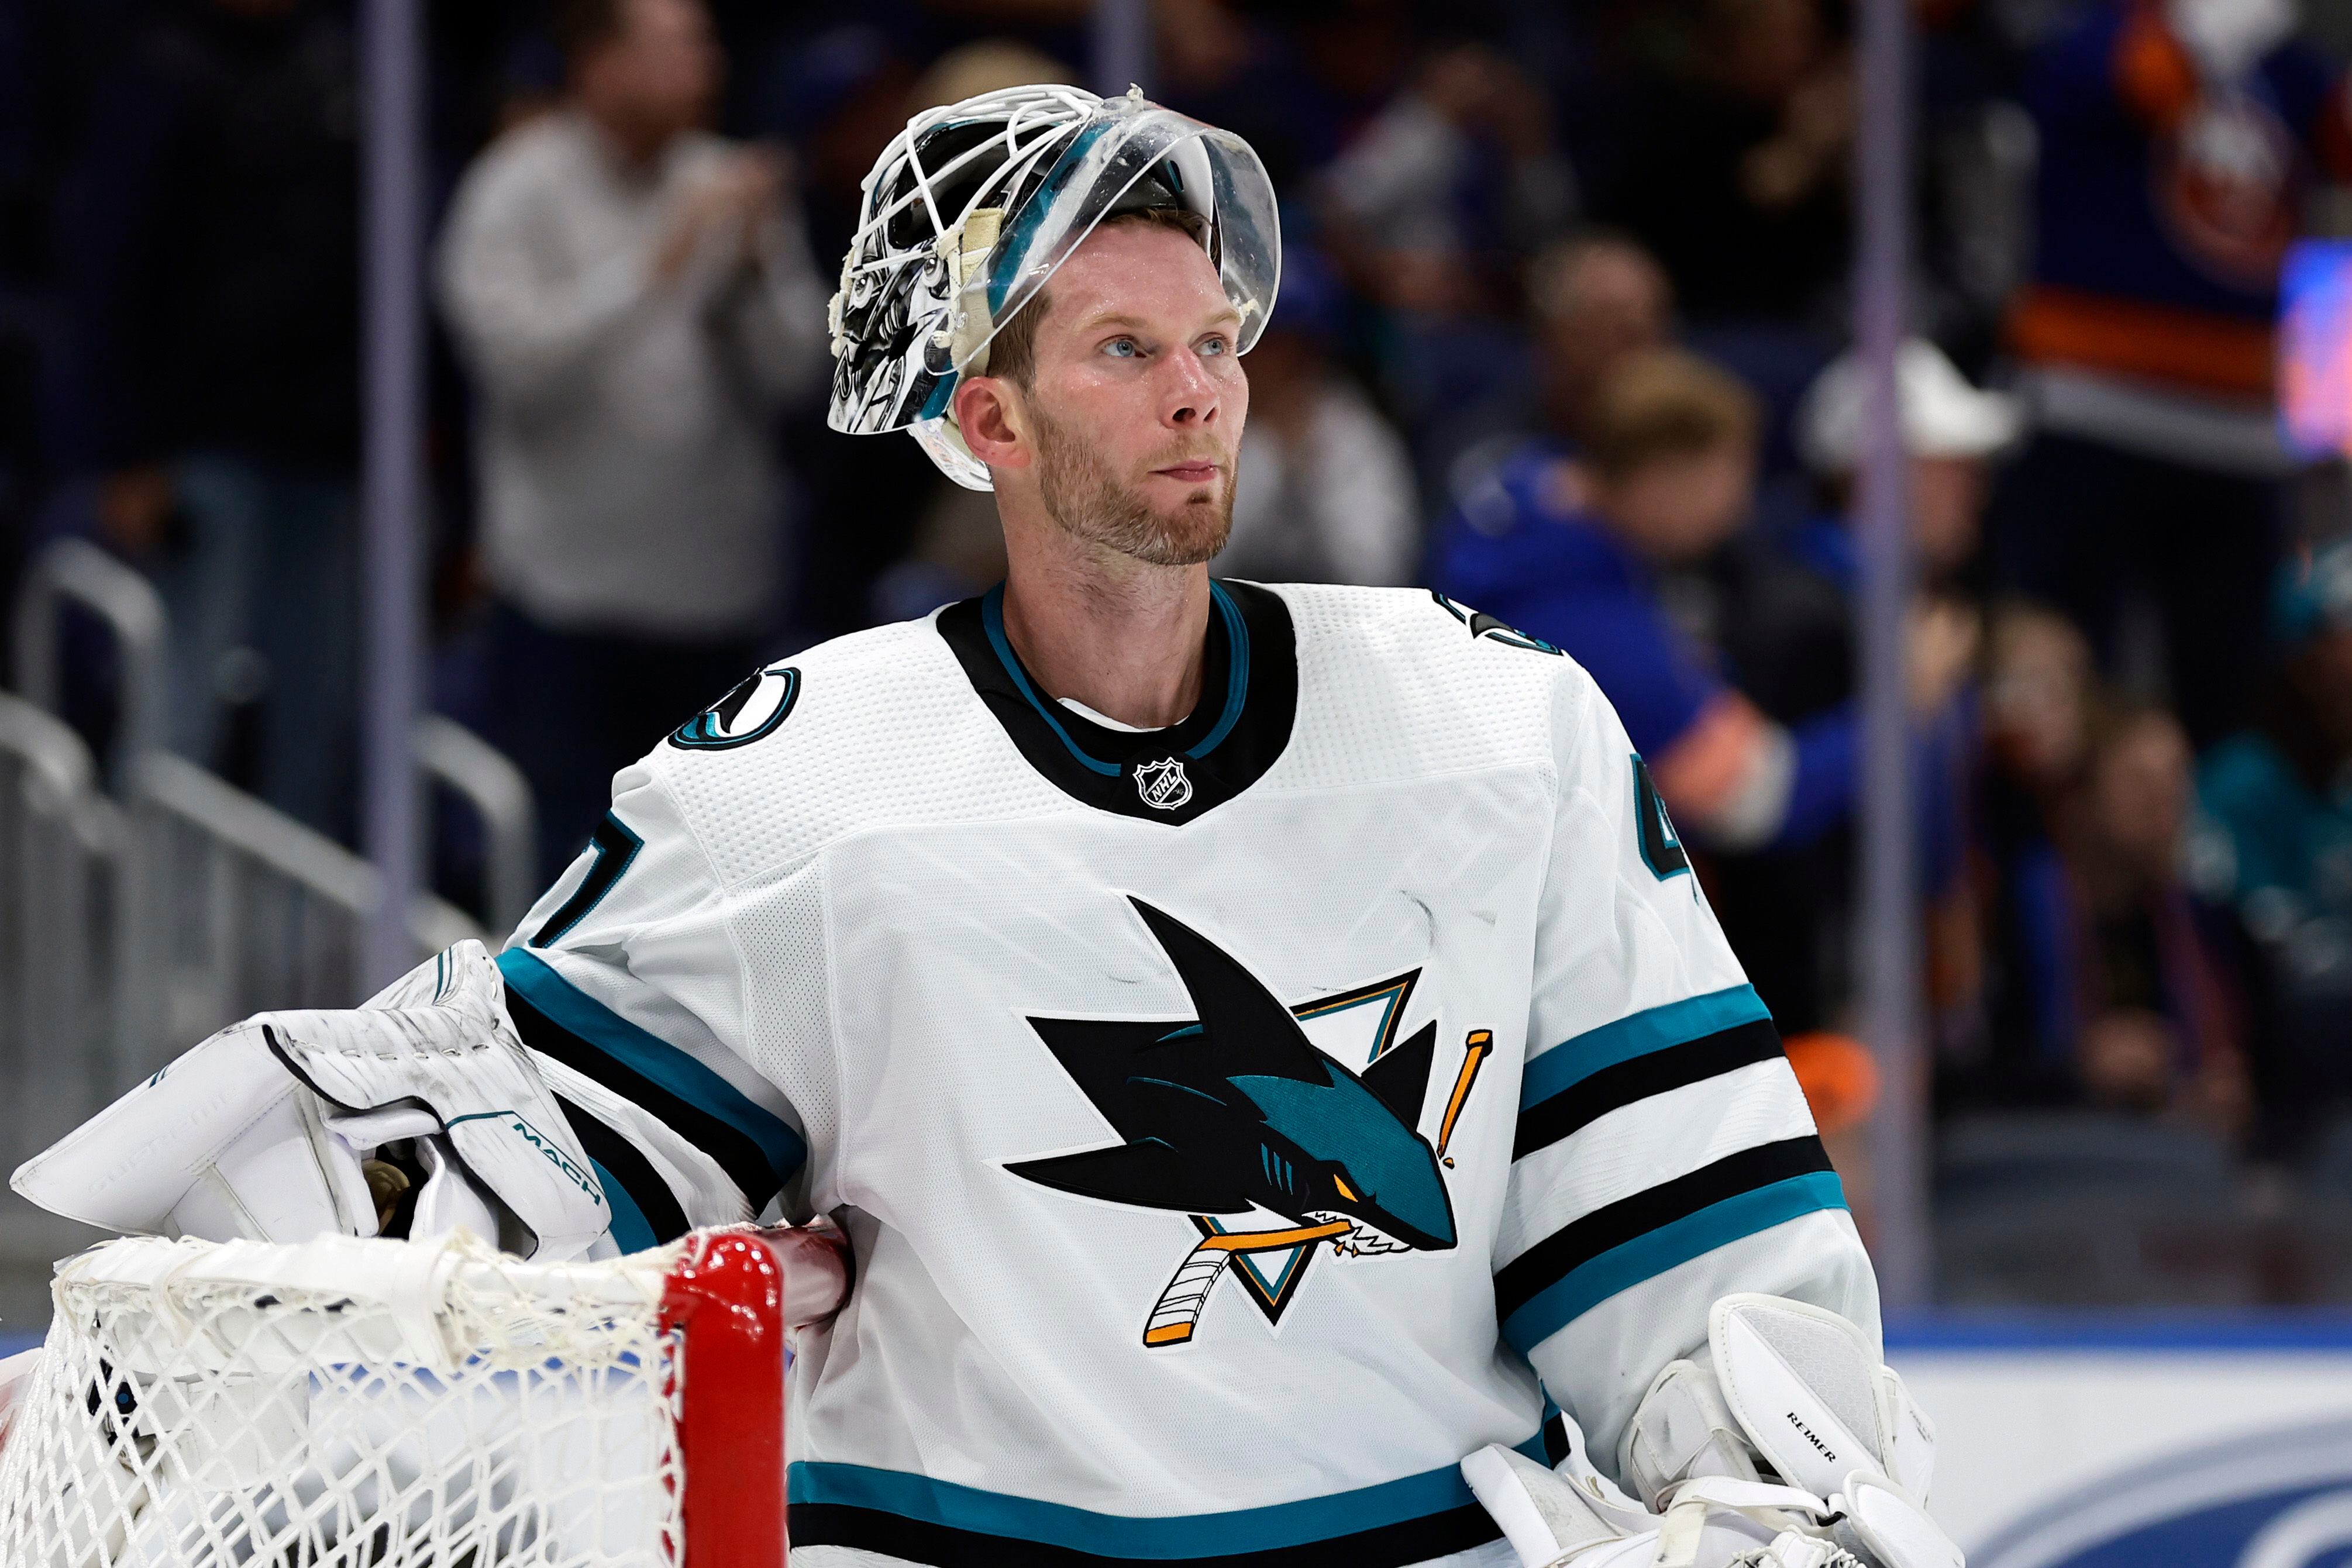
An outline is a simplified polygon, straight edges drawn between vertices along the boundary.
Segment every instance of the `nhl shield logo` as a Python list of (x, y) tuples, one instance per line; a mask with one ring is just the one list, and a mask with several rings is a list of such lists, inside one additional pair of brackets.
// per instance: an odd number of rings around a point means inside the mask
[(1171, 758), (1156, 762), (1138, 765), (1133, 773), (1140, 798), (1147, 805), (1158, 810), (1173, 810), (1181, 808), (1192, 799), (1192, 788), (1180, 759)]

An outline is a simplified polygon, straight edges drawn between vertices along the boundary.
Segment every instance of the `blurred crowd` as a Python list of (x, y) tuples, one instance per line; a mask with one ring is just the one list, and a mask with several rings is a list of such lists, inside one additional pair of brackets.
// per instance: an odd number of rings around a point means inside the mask
[[(2342, 462), (2288, 450), (2274, 407), (2279, 274), (2291, 245), (2352, 227), (2352, 105), (2345, 17), (2279, 0), (1917, 0), (1921, 102), (1911, 330), (1899, 369), (1916, 570), (1907, 667), (1938, 1113), (2084, 1106), (2179, 1126), (2282, 1166), (2352, 1153), (2352, 541)], [(1559, 644), (1596, 674), (1643, 752), (1733, 940), (1787, 1037), (1832, 1041), (1854, 1026), (1856, 478), (1870, 396), (1849, 347), (1856, 81), (1849, 6), (1834, 0), (1151, 0), (1149, 94), (1248, 138), (1283, 194), (1282, 303), (1258, 349), (1227, 574), (1433, 587)], [(872, 157), (914, 110), (1030, 80), (1096, 81), (1088, 0), (470, 0), (431, 6), (435, 701), (514, 756), (537, 790), (551, 871), (585, 838), (613, 771), (770, 654), (976, 592), (1003, 569), (989, 499), (949, 486), (911, 443), (825, 433), (824, 305)], [(55, 536), (89, 536), (152, 577), (172, 613), (171, 743), (330, 833), (351, 831), (356, 659), (361, 91), (352, 10), (329, 0), (0, 0), (0, 572)]]

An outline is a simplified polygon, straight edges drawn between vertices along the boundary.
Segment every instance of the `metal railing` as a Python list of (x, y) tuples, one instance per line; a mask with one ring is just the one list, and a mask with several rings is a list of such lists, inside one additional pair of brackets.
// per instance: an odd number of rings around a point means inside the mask
[[(360, 949), (365, 926), (382, 896), (378, 871), (351, 852), (179, 757), (156, 751), (139, 762), (133, 810), (140, 852), (153, 885), (164, 893), (142, 959), (162, 985), (162, 1009), (143, 1059), (128, 1063), (133, 1074), (162, 1065), (198, 1039), (236, 1019), (266, 1009), (348, 1007), (363, 998)], [(428, 894), (412, 908), (409, 925), (419, 957), (485, 931), (465, 911)]]
[(484, 841), (484, 917), (489, 931), (499, 936), (515, 930), (540, 894), (538, 824), (532, 793), (521, 771), (509, 758), (464, 727), (441, 716), (425, 716), (416, 726), (415, 747), (418, 764), (426, 775), (461, 798), (479, 822)]
[[(351, 1006), (363, 998), (363, 935), (383, 895), (378, 870), (346, 848), (162, 747), (165, 612), (147, 580), (86, 541), (55, 543), (31, 563), (12, 633), (25, 695), (0, 706), (0, 790), (16, 789), (0, 810), (12, 929), (24, 935), (9, 950), (13, 1028), (24, 1038), (83, 1040), (74, 1058), (118, 1089), (226, 1023), (264, 1008)], [(485, 914), (489, 930), (512, 930), (536, 894), (536, 819), (529, 788), (510, 761), (462, 727), (438, 716), (419, 725), (415, 747), (420, 770), (453, 791), (479, 821), (485, 845)], [(53, 713), (64, 698), (60, 649), (66, 606), (86, 610), (107, 630), (119, 661), (117, 723), (103, 768)], [(446, 900), (426, 894), (414, 904), (407, 921), (419, 957), (467, 937), (486, 937), (485, 925)], [(96, 1037), (80, 1014), (97, 996), (106, 1021)], [(39, 943), (76, 950), (34, 960)], [(53, 900), (50, 918), (36, 918), (34, 905)]]
[[(0, 1176), (215, 1030), (263, 1009), (352, 1006), (364, 998), (366, 933), (385, 895), (378, 869), (347, 849), (163, 747), (167, 615), (147, 580), (88, 543), (55, 543), (31, 563), (10, 630), (23, 695), (0, 693)], [(537, 825), (530, 789), (513, 763), (460, 726), (438, 716), (420, 724), (414, 741), (418, 770), (454, 794), (478, 823), (484, 848), (483, 915), (497, 933), (516, 926), (537, 894)], [(87, 1239), (86, 1231), (0, 1191), (0, 1301), (16, 1327), (38, 1327), (48, 1260)], [(114, 726), (102, 760), (57, 715), (65, 701), (68, 608), (92, 616), (112, 644)], [(488, 932), (468, 912), (429, 894), (412, 903), (406, 922), (418, 956)]]
[(97, 789), (94, 763), (72, 729), (18, 697), (0, 692), (0, 1074), (10, 1089), (0, 1100), (0, 1123), (14, 1147), (78, 1123), (121, 1088), (112, 1003), (116, 946), (109, 939), (110, 915), (121, 905), (116, 883), (123, 830), (120, 815)]
[(57, 541), (34, 557), (20, 588), (13, 624), (13, 651), (19, 691), (34, 706), (53, 714), (60, 711), (63, 696), (61, 661), (62, 611), (68, 602), (89, 612), (106, 626), (121, 663), (119, 715), (105, 776), (120, 789), (130, 760), (163, 747), (165, 694), (164, 663), (167, 620), (162, 601), (146, 580), (86, 540), (69, 538)]

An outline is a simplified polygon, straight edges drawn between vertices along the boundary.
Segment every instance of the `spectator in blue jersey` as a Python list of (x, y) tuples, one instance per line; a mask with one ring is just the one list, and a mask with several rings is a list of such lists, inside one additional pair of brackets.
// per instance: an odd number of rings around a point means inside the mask
[(1752, 502), (1759, 412), (1748, 391), (1723, 371), (1675, 350), (1640, 354), (1616, 370), (1596, 400), (1577, 455), (1534, 444), (1504, 464), (1441, 524), (1433, 542), (1433, 578), (1437, 589), (1559, 645), (1591, 671), (1613, 702), (1680, 826), (1709, 845), (1739, 849), (1810, 839), (1843, 813), (1852, 793), (1853, 723), (1843, 715), (1800, 737), (1771, 722), (1725, 681), (1702, 643), (1675, 622), (1661, 597), (1660, 571), (1702, 559), (1743, 524)]
[(2292, 0), (2102, 0), (2039, 53), (2026, 94), (2040, 131), (2035, 264), (2009, 320), (2010, 344), (2027, 365), (2037, 434), (2007, 483), (1995, 519), (1998, 567), (2010, 586), (2063, 609), (2082, 623), (2112, 672), (2135, 605), (2152, 603), (2162, 627), (2164, 678), (2194, 743), (2207, 747), (2242, 723), (2258, 677), (2264, 600), (2281, 541), (2282, 481), (2290, 470), (2273, 418), (2273, 323), (2280, 262), (2323, 172), (2352, 173), (2352, 132), (2346, 98), (2320, 57), (2293, 40)]
[(2277, 1010), (2279, 1055), (2261, 1066), (2263, 1096), (2289, 1140), (2312, 1125), (2320, 1111), (2352, 1097), (2352, 1058), (2344, 1020), (2352, 1010), (2352, 542), (2337, 541), (2283, 569), (2273, 601), (2273, 642), (2281, 654), (2250, 728), (2216, 747), (2201, 766), (2199, 786), (2205, 827), (2199, 865), (2210, 890), (2233, 903), (2255, 943)]
[[(1610, 374), (1593, 402), (1577, 453), (1532, 444), (1509, 459), (1441, 524), (1433, 542), (1433, 581), (1439, 590), (1559, 645), (1588, 668), (1612, 701), (1680, 828), (1693, 844), (1724, 857), (1811, 846), (1851, 814), (1856, 785), (1857, 724), (1852, 702), (1842, 700), (1794, 725), (1777, 720), (1735, 686), (1707, 629), (1685, 622), (1669, 606), (1669, 585), (1738, 533), (1751, 509), (1759, 413), (1754, 396), (1730, 375), (1684, 352), (1664, 349), (1634, 356)], [(1909, 677), (1916, 712), (1941, 710), (1964, 675), (1974, 644), (1965, 625), (1933, 617), (1920, 620)], [(1806, 982), (1785, 977), (1767, 1001), (1799, 1029), (1830, 1021)]]

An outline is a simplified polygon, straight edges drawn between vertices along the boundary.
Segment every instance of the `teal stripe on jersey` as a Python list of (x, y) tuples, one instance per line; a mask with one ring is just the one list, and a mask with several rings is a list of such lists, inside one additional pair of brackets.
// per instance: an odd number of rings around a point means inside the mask
[(1002, 611), (1003, 584), (992, 589), (982, 601), (983, 624), (990, 644), (1021, 693), (1063, 743), (1076, 760), (1092, 771), (1117, 779), (1123, 771), (1119, 766), (1101, 761), (1082, 750), (1050, 706), (1033, 689), (1009, 643), (1003, 626)]
[(611, 1205), (610, 1230), (614, 1242), (625, 1254), (647, 1250), (658, 1245), (651, 1226), (627, 1190), (602, 1164), (592, 1158), (590, 1164)]
[(517, 990), (551, 1023), (607, 1053), (687, 1103), (735, 1129), (758, 1146), (780, 1186), (789, 1182), (806, 1156), (805, 1143), (782, 1118), (756, 1103), (705, 1063), (609, 1009), (572, 985), (539, 956), (521, 947), (509, 947), (496, 960), (507, 983)]
[(1572, 1038), (1528, 1061), (1523, 1072), (1521, 1103), (1524, 1111), (1601, 1071), (1629, 1060), (1694, 1040), (1747, 1022), (1770, 1019), (1770, 1013), (1749, 985), (1744, 984), (1645, 1009)]
[(1655, 1228), (1598, 1255), (1573, 1269), (1510, 1313), (1503, 1322), (1504, 1338), (1524, 1354), (1577, 1318), (1614, 1295), (1717, 1249), (1810, 1213), (1848, 1207), (1838, 1175), (1820, 1170), (1740, 1193)]
[[(1000, 1494), (910, 1473), (835, 1462), (801, 1461), (789, 1466), (788, 1496), (793, 1505), (836, 1505), (884, 1512), (956, 1530), (1131, 1561), (1174, 1561), (1286, 1549), (1445, 1513), (1476, 1502), (1456, 1464), (1350, 1491), (1292, 1502), (1223, 1512), (1150, 1518), (1101, 1513), (1067, 1505)], [(1529, 1457), (1543, 1459), (1541, 1429), (1516, 1447)]]

